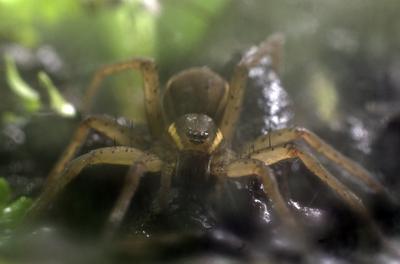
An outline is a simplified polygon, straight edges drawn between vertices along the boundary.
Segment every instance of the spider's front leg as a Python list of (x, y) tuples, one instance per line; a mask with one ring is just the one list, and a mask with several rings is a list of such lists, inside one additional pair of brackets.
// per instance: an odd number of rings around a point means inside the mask
[(366, 219), (370, 219), (368, 212), (360, 198), (347, 187), (334, 177), (330, 172), (326, 170), (318, 160), (310, 154), (301, 150), (296, 144), (285, 144), (283, 145), (277, 146), (254, 151), (248, 155), (249, 158), (256, 159), (264, 162), (268, 165), (271, 165), (280, 161), (283, 160), (295, 158), (299, 158), (309, 170), (315, 174), (323, 182), (331, 188), (345, 203), (349, 205), (349, 207), (361, 215)]
[(373, 177), (369, 172), (360, 165), (354, 161), (340, 153), (314, 133), (304, 128), (296, 127), (296, 128), (276, 130), (260, 137), (246, 147), (243, 152), (245, 156), (256, 151), (261, 151), (264, 149), (270, 149), (270, 148), (300, 139), (304, 140), (310, 147), (327, 158), (334, 163), (338, 165), (357, 178), (375, 192), (379, 192), (383, 193), (386, 192), (385, 188), (377, 181)]
[(240, 113), (246, 84), (250, 68), (255, 66), (263, 59), (268, 56), (271, 60), (271, 64), (274, 70), (277, 71), (280, 65), (280, 59), (282, 51), (283, 41), (283, 36), (280, 34), (274, 34), (259, 45), (254, 51), (246, 54), (236, 66), (229, 83), (229, 92), (225, 110), (219, 124), (221, 130), (226, 142), (231, 142), (234, 132), (234, 128), (238, 120)]
[(64, 151), (59, 159), (56, 164), (50, 172), (48, 176), (45, 184), (46, 188), (50, 188), (60, 175), (69, 161), (75, 156), (86, 139), (91, 128), (101, 133), (107, 137), (114, 140), (117, 144), (128, 146), (141, 146), (142, 144), (138, 137), (133, 136), (135, 131), (131, 127), (118, 124), (115, 119), (110, 118), (105, 116), (93, 116), (87, 118), (81, 122), (74, 135), (70, 143)]
[[(147, 166), (154, 166), (154, 160), (155, 156), (150, 153), (144, 153), (141, 157), (136, 160), (130, 168), (127, 173), (124, 184), (117, 200), (110, 214), (103, 232), (103, 240), (110, 240), (117, 230), (122, 222), (124, 217), (133, 198), (139, 185), (141, 177), (148, 172), (150, 172), (155, 169)], [(169, 190), (171, 182), (172, 171), (169, 166), (164, 163), (161, 166), (161, 175), (160, 200), (160, 204), (167, 202), (161, 199), (165, 199), (166, 194)]]
[[(75, 178), (76, 178), (85, 167), (96, 164), (130, 165), (146, 155), (141, 151), (135, 148), (127, 147), (107, 147), (94, 150), (88, 153), (78, 157), (67, 164), (66, 168), (62, 172), (59, 177), (57, 177), (51, 185), (46, 185), (43, 191), (33, 204), (28, 213), (28, 217), (33, 217), (41, 212), (48, 207), (48, 206), (63, 189)], [(157, 156), (153, 155), (147, 154), (145, 161), (145, 165), (148, 172), (157, 172), (161, 170), (162, 162)]]
[(275, 206), (276, 211), (278, 214), (281, 221), (286, 225), (294, 228), (298, 226), (294, 218), (280, 192), (279, 187), (274, 174), (272, 170), (263, 162), (259, 160), (253, 159), (239, 159), (234, 161), (227, 165), (225, 172), (226, 177), (235, 178), (247, 176), (251, 176), (255, 175), (260, 178), (263, 185), (263, 190), (266, 195), (271, 199), (273, 206)]
[(129, 61), (107, 65), (97, 71), (94, 76), (84, 97), (83, 104), (83, 112), (88, 113), (94, 99), (95, 95), (99, 89), (102, 82), (107, 76), (120, 72), (128, 70), (140, 70), (143, 76), (144, 92), (144, 102), (146, 115), (150, 133), (153, 138), (160, 138), (163, 132), (164, 126), (164, 122), (161, 107), (160, 98), (159, 79), (156, 65), (153, 60), (144, 58), (135, 58)]
[[(321, 164), (313, 155), (302, 150), (296, 144), (284, 144), (273, 147), (254, 151), (248, 154), (247, 155), (249, 159), (255, 159), (263, 162), (267, 165), (271, 165), (280, 161), (293, 158), (299, 158), (307, 168), (317, 176), (324, 183), (329, 187), (354, 211), (359, 214), (369, 227), (372, 235), (377, 239), (382, 242), (385, 247), (394, 252), (398, 257), (399, 253), (387, 240), (383, 235), (375, 222), (374, 222), (365, 206), (360, 198), (347, 187), (338, 180), (328, 171)], [(234, 171), (241, 168), (234, 165), (236, 163), (233, 163), (231, 169)]]

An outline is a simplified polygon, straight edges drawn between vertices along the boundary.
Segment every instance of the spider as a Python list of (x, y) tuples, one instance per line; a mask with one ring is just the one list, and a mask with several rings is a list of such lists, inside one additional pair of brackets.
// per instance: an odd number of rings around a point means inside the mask
[[(141, 178), (150, 172), (160, 173), (160, 203), (165, 202), (165, 197), (171, 185), (171, 179), (177, 175), (188, 160), (196, 161), (196, 166), (202, 169), (202, 177), (215, 179), (217, 185), (228, 179), (255, 175), (260, 181), (265, 193), (274, 205), (275, 211), (282, 223), (288, 226), (296, 226), (296, 221), (281, 193), (275, 177), (269, 166), (282, 160), (298, 158), (309, 170), (338, 195), (352, 210), (368, 218), (368, 213), (362, 201), (354, 192), (335, 177), (307, 150), (297, 143), (302, 140), (312, 149), (345, 170), (375, 192), (382, 192), (385, 188), (378, 182), (361, 166), (337, 151), (311, 131), (301, 127), (280, 129), (263, 135), (236, 152), (231, 149), (233, 134), (241, 109), (241, 105), (249, 69), (259, 63), (264, 58), (268, 57), (274, 70), (278, 68), (283, 40), (281, 35), (275, 34), (265, 40), (253, 50), (244, 55), (234, 69), (229, 83), (207, 67), (196, 67), (185, 70), (173, 76), (167, 83), (162, 98), (159, 86), (157, 67), (152, 59), (138, 58), (106, 66), (96, 72), (82, 102), (87, 111), (104, 78), (114, 73), (129, 70), (141, 71), (143, 77), (144, 103), (148, 128), (152, 143), (151, 147), (144, 147), (141, 138), (131, 127), (117, 123), (114, 119), (104, 116), (90, 116), (81, 122), (68, 146), (49, 174), (43, 190), (30, 210), (31, 215), (36, 215), (46, 209), (59, 193), (86, 167), (96, 164), (116, 164), (129, 166), (123, 187), (109, 216), (106, 227), (108, 233), (114, 232), (121, 222), (138, 187)], [(92, 129), (116, 141), (119, 146), (98, 148), (76, 158), (76, 154)]]

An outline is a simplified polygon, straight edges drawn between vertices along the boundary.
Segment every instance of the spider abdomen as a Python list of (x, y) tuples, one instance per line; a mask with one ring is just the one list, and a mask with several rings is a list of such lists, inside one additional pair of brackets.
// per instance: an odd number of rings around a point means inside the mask
[(168, 83), (166, 89), (163, 99), (163, 104), (166, 117), (169, 123), (173, 122), (178, 118), (186, 114), (193, 113), (198, 113), (205, 114), (215, 120), (218, 120), (222, 110), (224, 109), (228, 87), (226, 81), (207, 67), (196, 67), (181, 72), (172, 77)]

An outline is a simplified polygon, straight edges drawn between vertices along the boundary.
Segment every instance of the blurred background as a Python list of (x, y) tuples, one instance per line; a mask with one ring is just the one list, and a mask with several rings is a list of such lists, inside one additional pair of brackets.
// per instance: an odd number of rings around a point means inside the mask
[[(285, 37), (283, 64), (279, 76), (291, 102), (291, 112), (294, 117), (291, 123), (310, 128), (337, 148), (363, 164), (397, 196), (400, 183), (398, 179), (400, 147), (400, 20), (398, 13), (400, 2), (393, 0), (375, 1), (371, 0), (335, 1), (301, 0), (189, 0), (185, 1), (171, 0), (0, 0), (0, 176), (8, 182), (0, 185), (0, 192), (6, 193), (1, 203), (5, 207), (22, 197), (34, 196), (38, 191), (46, 174), (68, 141), (73, 130), (80, 120), (81, 99), (94, 71), (103, 65), (139, 56), (154, 58), (159, 66), (161, 82), (165, 83), (174, 73), (192, 66), (206, 65), (227, 77), (237, 55), (260, 42), (275, 32), (283, 33)], [(128, 72), (108, 78), (96, 99), (92, 112), (128, 117), (138, 122), (145, 122), (142, 101), (141, 76)], [(18, 210), (27, 206), (25, 200), (14, 206)], [(398, 230), (390, 217), (391, 226), (389, 230)], [(7, 225), (14, 220), (1, 220)]]

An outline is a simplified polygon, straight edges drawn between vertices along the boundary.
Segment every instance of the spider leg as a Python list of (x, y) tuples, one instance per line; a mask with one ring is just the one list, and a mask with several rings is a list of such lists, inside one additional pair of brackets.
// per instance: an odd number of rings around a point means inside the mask
[(279, 34), (275, 34), (270, 37), (260, 44), (254, 52), (246, 54), (236, 66), (230, 81), (229, 93), (225, 109), (219, 126), (226, 141), (229, 142), (232, 138), (234, 128), (239, 117), (245, 88), (250, 68), (254, 66), (267, 56), (270, 56), (272, 60), (272, 65), (275, 69), (279, 68), (280, 60), (280, 55), (283, 43), (283, 37)]
[(119, 227), (122, 222), (134, 195), (139, 185), (141, 177), (149, 170), (148, 166), (154, 162), (154, 155), (148, 154), (144, 154), (137, 160), (136, 160), (130, 168), (125, 178), (125, 182), (120, 193), (116, 202), (108, 218), (106, 225), (104, 229), (103, 238), (108, 241), (115, 233)]
[[(144, 153), (136, 148), (124, 147), (106, 147), (104, 148), (96, 149), (69, 162), (67, 166), (55, 181), (46, 184), (43, 191), (33, 204), (28, 213), (28, 217), (33, 217), (45, 209), (66, 186), (68, 184), (79, 175), (79, 174), (85, 167), (96, 164), (130, 165), (144, 155)], [(146, 167), (148, 172), (157, 172), (161, 170), (162, 161), (157, 156), (148, 154), (146, 161)]]
[[(109, 240), (115, 233), (119, 227), (127, 211), (133, 197), (139, 185), (141, 177), (147, 172), (149, 171), (147, 167), (150, 161), (150, 164), (154, 162), (154, 155), (145, 155), (138, 159), (130, 168), (126, 176), (124, 185), (118, 198), (115, 204), (109, 217), (104, 230), (103, 237), (105, 240)], [(160, 195), (159, 198), (160, 205), (165, 207), (166, 199), (166, 195), (169, 189), (171, 183), (171, 179), (173, 167), (163, 164), (162, 166)]]
[(256, 175), (261, 179), (263, 185), (263, 189), (266, 195), (270, 198), (273, 203), (280, 218), (287, 226), (295, 227), (297, 225), (294, 218), (282, 196), (280, 192), (279, 187), (274, 174), (272, 170), (263, 162), (259, 160), (253, 159), (240, 159), (228, 164), (226, 172), (227, 177), (235, 178), (238, 177)]
[(328, 186), (352, 209), (360, 214), (366, 219), (370, 219), (367, 210), (359, 197), (337, 179), (328, 171), (324, 168), (322, 164), (314, 157), (312, 155), (301, 150), (294, 144), (287, 144), (283, 145), (256, 151), (249, 155), (249, 158), (260, 160), (264, 162), (268, 165), (273, 164), (282, 160), (294, 158), (299, 158), (307, 168), (323, 181)]
[(84, 96), (83, 103), (83, 112), (88, 113), (93, 101), (94, 97), (98, 90), (104, 78), (115, 73), (127, 70), (140, 70), (143, 76), (144, 88), (144, 98), (145, 110), (150, 132), (151, 135), (155, 138), (159, 138), (163, 131), (164, 126), (160, 100), (159, 80), (158, 76), (157, 67), (153, 60), (142, 58), (135, 58), (129, 61), (117, 63), (105, 66), (97, 71), (94, 76)]
[(93, 116), (87, 118), (83, 121), (80, 124), (72, 138), (70, 143), (61, 156), (58, 161), (50, 172), (46, 180), (46, 184), (50, 184), (57, 179), (57, 178), (64, 169), (67, 163), (74, 157), (81, 146), (85, 140), (91, 128), (100, 132), (106, 136), (110, 138), (115, 140), (118, 144), (125, 145), (140, 145), (140, 142), (136, 139), (132, 137), (132, 129), (129, 127), (123, 126), (117, 123), (114, 119), (104, 116)]
[(356, 162), (345, 156), (336, 150), (334, 148), (312, 132), (304, 128), (298, 127), (291, 129), (281, 129), (262, 136), (257, 139), (253, 143), (246, 147), (243, 153), (246, 155), (254, 151), (270, 148), (272, 146), (280, 145), (286, 143), (299, 139), (303, 139), (313, 149), (344, 169), (352, 175), (368, 186), (368, 187), (376, 192), (386, 192), (384, 187), (377, 181), (373, 177), (369, 172)]
[(165, 209), (167, 206), (167, 196), (171, 187), (171, 183), (173, 174), (175, 168), (175, 164), (171, 165), (167, 164), (164, 164), (162, 168), (161, 175), (161, 185), (160, 187), (158, 199), (159, 203), (161, 209)]

